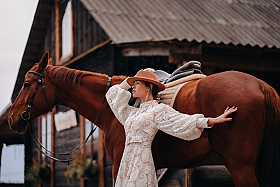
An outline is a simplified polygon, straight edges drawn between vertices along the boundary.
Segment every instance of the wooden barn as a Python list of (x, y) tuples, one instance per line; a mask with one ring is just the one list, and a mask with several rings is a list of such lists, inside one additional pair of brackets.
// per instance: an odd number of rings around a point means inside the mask
[[(178, 67), (190, 60), (197, 60), (201, 62), (203, 67), (203, 73), (207, 75), (228, 70), (236, 70), (246, 72), (266, 81), (280, 92), (280, 85), (278, 81), (280, 77), (280, 1), (271, 0), (160, 0), (64, 0), (39, 0), (33, 23), (24, 53), (12, 97), (13, 102), (21, 89), (25, 73), (38, 61), (47, 50), (53, 60), (53, 64), (67, 67), (112, 75), (124, 75), (133, 76), (140, 69), (148, 67), (164, 70), (171, 73)], [(35, 182), (25, 181), (25, 186), (113, 186), (111, 164), (104, 150), (102, 131), (97, 131), (89, 141), (82, 152), (85, 158), (91, 158), (98, 164), (99, 172), (95, 178), (82, 178), (78, 182), (68, 183), (65, 174), (67, 164), (53, 161), (45, 158), (34, 146), (28, 133), (25, 134), (25, 158), (26, 174), (35, 161), (40, 163), (47, 161), (50, 167), (50, 173), (48, 180)], [(57, 106), (49, 113), (33, 121), (32, 125), (40, 141), (49, 149), (56, 152), (67, 152), (83, 141), (92, 125), (88, 120), (64, 106)], [(221, 170), (228, 176), (229, 174), (217, 160), (212, 168), (208, 165), (191, 170), (167, 170), (159, 182), (159, 186), (234, 186), (230, 178), (219, 180), (213, 171)]]

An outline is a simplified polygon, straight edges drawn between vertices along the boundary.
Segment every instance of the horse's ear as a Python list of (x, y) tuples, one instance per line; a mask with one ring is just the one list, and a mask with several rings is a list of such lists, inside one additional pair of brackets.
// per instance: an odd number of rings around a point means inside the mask
[(38, 68), (38, 73), (43, 73), (45, 69), (48, 64), (49, 60), (49, 54), (47, 51), (43, 56), (39, 63)]
[(51, 57), (48, 61), (48, 64), (46, 65), (52, 65), (52, 59)]

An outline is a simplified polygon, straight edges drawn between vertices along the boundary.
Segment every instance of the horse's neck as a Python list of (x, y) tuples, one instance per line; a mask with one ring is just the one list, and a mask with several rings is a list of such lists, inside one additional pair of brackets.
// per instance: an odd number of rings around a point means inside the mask
[[(75, 89), (63, 88), (57, 85), (56, 95), (57, 93), (57, 104), (65, 105), (71, 108), (92, 122), (94, 122), (103, 102), (108, 81), (108, 76), (98, 76), (98, 74), (94, 74), (92, 75), (86, 75), (82, 77), (79, 87)], [(96, 125), (106, 133), (110, 129), (110, 125), (112, 120), (114, 116), (106, 100), (106, 98), (96, 124)], [(113, 77), (111, 85), (118, 83), (125, 78)]]

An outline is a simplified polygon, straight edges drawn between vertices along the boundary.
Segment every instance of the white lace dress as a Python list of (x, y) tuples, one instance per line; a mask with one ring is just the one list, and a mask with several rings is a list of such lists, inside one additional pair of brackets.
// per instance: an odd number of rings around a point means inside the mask
[(186, 140), (193, 140), (199, 138), (204, 129), (205, 128), (209, 128), (207, 124), (208, 118), (204, 118), (202, 114), (189, 115), (180, 113), (169, 106), (164, 104), (159, 104), (154, 100), (145, 102), (138, 108), (127, 105), (131, 95), (127, 90), (131, 87), (125, 80), (119, 85), (115, 85), (110, 88), (106, 95), (107, 100), (114, 114), (119, 121), (124, 126), (126, 137), (125, 147), (118, 173), (115, 187), (151, 187), (158, 186), (154, 164), (152, 156), (151, 147), (152, 142), (157, 131), (161, 130), (176, 137)]

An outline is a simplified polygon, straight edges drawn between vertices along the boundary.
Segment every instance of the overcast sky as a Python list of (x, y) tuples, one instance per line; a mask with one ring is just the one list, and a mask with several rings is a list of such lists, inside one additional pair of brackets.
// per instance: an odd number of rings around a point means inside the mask
[(2, 113), (4, 108), (9, 104), (18, 72), (21, 61), (25, 47), (29, 34), (35, 12), (37, 6), (38, 0), (0, 0), (0, 23), (1, 27), (0, 32), (0, 113)]
[[(12, 93), (17, 76), (22, 57), (29, 34), (35, 12), (37, 6), (38, 0), (0, 0), (0, 23), (1, 27), (0, 32), (0, 113), (2, 113), (4, 109), (9, 104)], [(24, 145), (13, 145), (8, 147), (4, 146), (2, 154), (1, 176), (0, 181), (7, 183), (11, 182), (18, 183), (23, 183), (24, 177)]]

